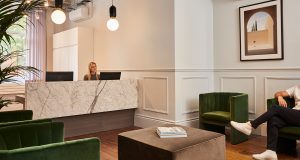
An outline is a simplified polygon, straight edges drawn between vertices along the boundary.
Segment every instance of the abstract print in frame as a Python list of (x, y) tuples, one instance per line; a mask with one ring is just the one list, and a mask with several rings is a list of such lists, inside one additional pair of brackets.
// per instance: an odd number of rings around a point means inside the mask
[(255, 4), (241, 7), (239, 8), (240, 18), (240, 61), (261, 60), (279, 60), (283, 59), (283, 44), (282, 9), (282, 0), (273, 0), (269, 1)]

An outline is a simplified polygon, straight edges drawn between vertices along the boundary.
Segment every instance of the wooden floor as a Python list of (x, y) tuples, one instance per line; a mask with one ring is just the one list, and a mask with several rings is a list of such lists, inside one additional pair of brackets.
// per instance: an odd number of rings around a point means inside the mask
[[(248, 160), (252, 159), (251, 156), (253, 154), (260, 153), (264, 151), (265, 151), (266, 141), (266, 137), (258, 136), (251, 136), (249, 140), (246, 142), (236, 145), (232, 145), (228, 142), (226, 142), (226, 159), (229, 160)], [(83, 138), (94, 137), (98, 137), (101, 141), (101, 160), (117, 160), (118, 158), (117, 139), (117, 135), (120, 133), (127, 131), (138, 129), (139, 128), (125, 128), (123, 129), (114, 130), (110, 131), (102, 132), (86, 135), (78, 136), (76, 137), (66, 138), (66, 140), (71, 140)], [(292, 153), (278, 154), (278, 159), (281, 160), (300, 160), (300, 143), (297, 148), (298, 153)]]

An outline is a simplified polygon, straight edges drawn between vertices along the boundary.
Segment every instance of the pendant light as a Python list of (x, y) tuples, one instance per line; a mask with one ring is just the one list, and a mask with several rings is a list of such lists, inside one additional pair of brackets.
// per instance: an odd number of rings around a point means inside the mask
[(52, 12), (51, 17), (52, 21), (56, 24), (62, 24), (64, 23), (66, 19), (66, 15), (63, 11), (62, 9), (63, 5), (63, 0), (55, 0), (55, 7), (56, 9)]
[(113, 4), (113, 0), (112, 1), (112, 6), (109, 8), (110, 18), (107, 22), (107, 28), (111, 31), (116, 31), (119, 27), (119, 23), (117, 19), (116, 18), (116, 8)]

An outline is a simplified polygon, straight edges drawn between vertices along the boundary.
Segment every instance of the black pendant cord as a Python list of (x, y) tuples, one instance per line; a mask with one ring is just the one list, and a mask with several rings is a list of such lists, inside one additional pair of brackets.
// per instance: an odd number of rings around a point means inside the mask
[(113, 0), (112, 1), (112, 5), (109, 9), (110, 16), (111, 18), (115, 18), (117, 15), (116, 11), (117, 13), (116, 8), (113, 4)]

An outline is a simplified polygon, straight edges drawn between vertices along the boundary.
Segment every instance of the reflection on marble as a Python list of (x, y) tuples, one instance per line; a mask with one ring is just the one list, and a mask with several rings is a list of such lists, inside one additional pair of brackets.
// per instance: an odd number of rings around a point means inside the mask
[(33, 119), (61, 117), (85, 114), (103, 112), (121, 110), (134, 108), (138, 107), (137, 81), (133, 80), (117, 80), (107, 81), (104, 80), (100, 81), (95, 81), (51, 82), (31, 82), (26, 84), (26, 109), (33, 110)]

